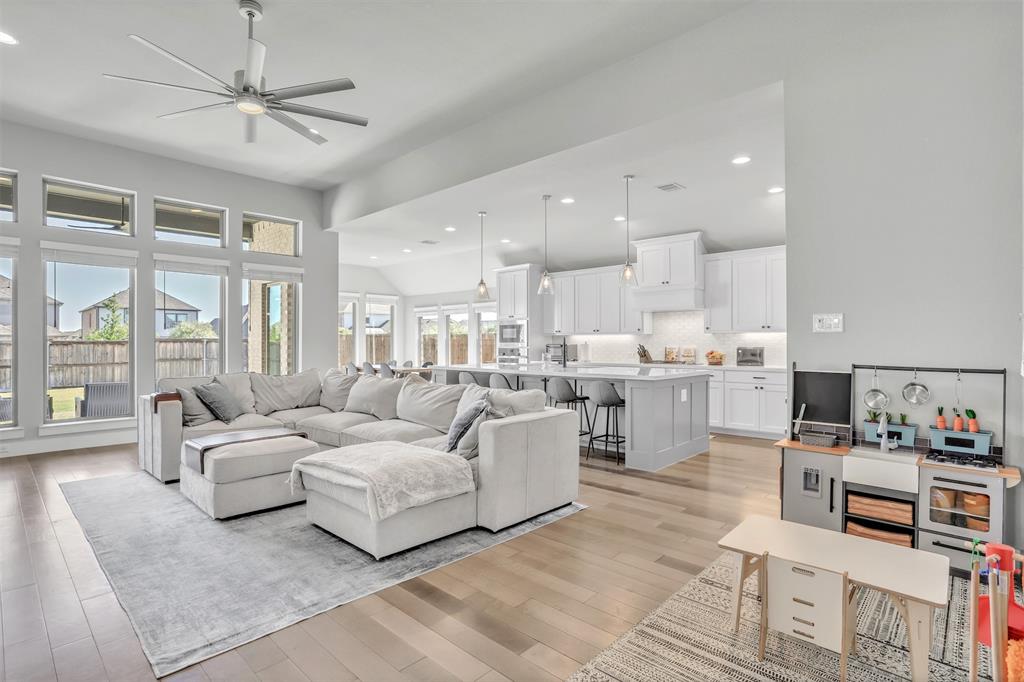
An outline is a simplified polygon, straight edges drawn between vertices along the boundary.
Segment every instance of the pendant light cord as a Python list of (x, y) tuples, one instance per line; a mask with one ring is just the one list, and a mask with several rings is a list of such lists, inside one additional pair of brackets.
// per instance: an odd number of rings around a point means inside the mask
[(630, 226), (630, 215), (629, 188), (630, 182), (634, 176), (632, 175), (625, 175), (624, 177), (626, 185), (626, 238), (625, 263), (628, 264), (629, 262)]
[(546, 274), (548, 270), (548, 202), (552, 195), (543, 195), (542, 198), (544, 202), (544, 268)]
[(483, 279), (483, 254), (484, 242), (483, 238), (484, 222), (484, 217), (486, 214), (486, 212), (480, 211), (478, 214), (480, 218), (480, 272), (481, 282)]

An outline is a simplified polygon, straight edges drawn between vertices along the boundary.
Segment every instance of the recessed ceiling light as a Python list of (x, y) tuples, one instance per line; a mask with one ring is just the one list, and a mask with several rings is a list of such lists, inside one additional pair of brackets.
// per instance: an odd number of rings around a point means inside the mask
[(500, 243), (505, 244), (511, 243), (511, 240), (506, 238), (504, 238), (500, 240)]
[(617, 215), (612, 219), (616, 222), (623, 222), (625, 221), (625, 217), (621, 215)]
[(0, 31), (0, 43), (8, 45), (17, 45), (19, 41), (9, 34)]
[(372, 260), (377, 260), (378, 258), (377, 256), (373, 255), (372, 254), (369, 258)]
[(456, 228), (453, 226), (449, 225), (444, 228), (444, 230), (448, 232), (452, 232), (456, 231)]
[(562, 204), (573, 204), (576, 200), (572, 197), (565, 197), (560, 200)]
[(751, 157), (744, 155), (737, 155), (732, 160), (733, 165), (745, 165), (751, 161)]
[(781, 186), (774, 186), (767, 189), (768, 193), (773, 194), (783, 193), (785, 189)]
[(403, 248), (402, 251), (404, 253), (412, 253), (412, 250), (408, 248)]

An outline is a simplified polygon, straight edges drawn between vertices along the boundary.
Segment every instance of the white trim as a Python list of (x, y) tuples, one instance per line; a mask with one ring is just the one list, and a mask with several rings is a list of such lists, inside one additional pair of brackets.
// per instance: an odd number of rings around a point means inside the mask
[(338, 291), (338, 297), (339, 303), (347, 303), (359, 300), (360, 296), (357, 292), (352, 292)]
[(4, 241), (0, 241), (0, 257), (10, 258), (15, 259), (19, 258), (19, 246), (18, 241), (16, 238), (13, 243), (5, 243)]
[(470, 305), (466, 303), (461, 304), (448, 304), (439, 306), (442, 314), (463, 312), (468, 314), (470, 311)]
[(24, 438), (24, 428), (19, 426), (9, 426), (0, 428), (0, 441), (17, 440)]
[(64, 423), (49, 423), (38, 426), (38, 435), (42, 437), (80, 433), (114, 430), (130, 428), (137, 428), (137, 417), (117, 418), (75, 421)]
[(204, 258), (172, 254), (153, 253), (153, 260), (154, 270), (161, 270), (194, 274), (205, 274), (223, 276), (228, 276), (230, 264), (228, 260)]
[(21, 242), (20, 238), (16, 237), (10, 237), (0, 236), (0, 245), (19, 246)]
[(371, 303), (382, 303), (397, 304), (400, 298), (398, 295), (378, 294), (367, 293), (365, 296), (366, 302)]
[(242, 279), (264, 281), (277, 281), (298, 283), (302, 282), (305, 269), (280, 265), (249, 263), (242, 263)]
[(472, 304), (472, 308), (474, 312), (492, 311), (497, 312), (497, 306), (496, 302), (491, 301), (493, 302), (475, 303)]
[(111, 247), (65, 242), (42, 240), (39, 244), (40, 250), (65, 251), (71, 253), (88, 253), (112, 256), (137, 260), (139, 254), (137, 250), (112, 248)]
[(435, 305), (433, 306), (422, 306), (413, 308), (414, 315), (417, 317), (430, 316), (437, 317), (439, 314), (439, 306)]

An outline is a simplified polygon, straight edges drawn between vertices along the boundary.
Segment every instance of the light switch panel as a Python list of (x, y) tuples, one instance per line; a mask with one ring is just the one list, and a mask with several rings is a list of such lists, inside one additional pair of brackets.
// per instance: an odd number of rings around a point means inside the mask
[(844, 317), (843, 313), (816, 313), (812, 315), (812, 333), (840, 333), (844, 331)]

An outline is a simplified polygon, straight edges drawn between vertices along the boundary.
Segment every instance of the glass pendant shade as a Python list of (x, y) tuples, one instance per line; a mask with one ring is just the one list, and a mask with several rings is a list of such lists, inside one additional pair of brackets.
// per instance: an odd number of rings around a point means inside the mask
[(492, 300), (486, 283), (483, 276), (483, 236), (485, 211), (479, 211), (478, 215), (480, 219), (480, 280), (476, 287), (475, 296), (475, 302), (479, 303), (488, 302)]
[(637, 286), (637, 279), (635, 270), (632, 264), (626, 263), (619, 273), (619, 284), (623, 287), (633, 287)]
[(553, 280), (550, 274), (545, 270), (542, 275), (537, 293), (541, 295), (554, 295), (554, 291)]
[(489, 302), (491, 299), (487, 285), (485, 281), (481, 278), (476, 288), (475, 302)]
[(544, 269), (537, 292), (540, 295), (551, 295), (555, 294), (552, 278), (548, 270), (548, 225), (547, 208), (551, 195), (545, 195), (541, 196), (544, 203)]

